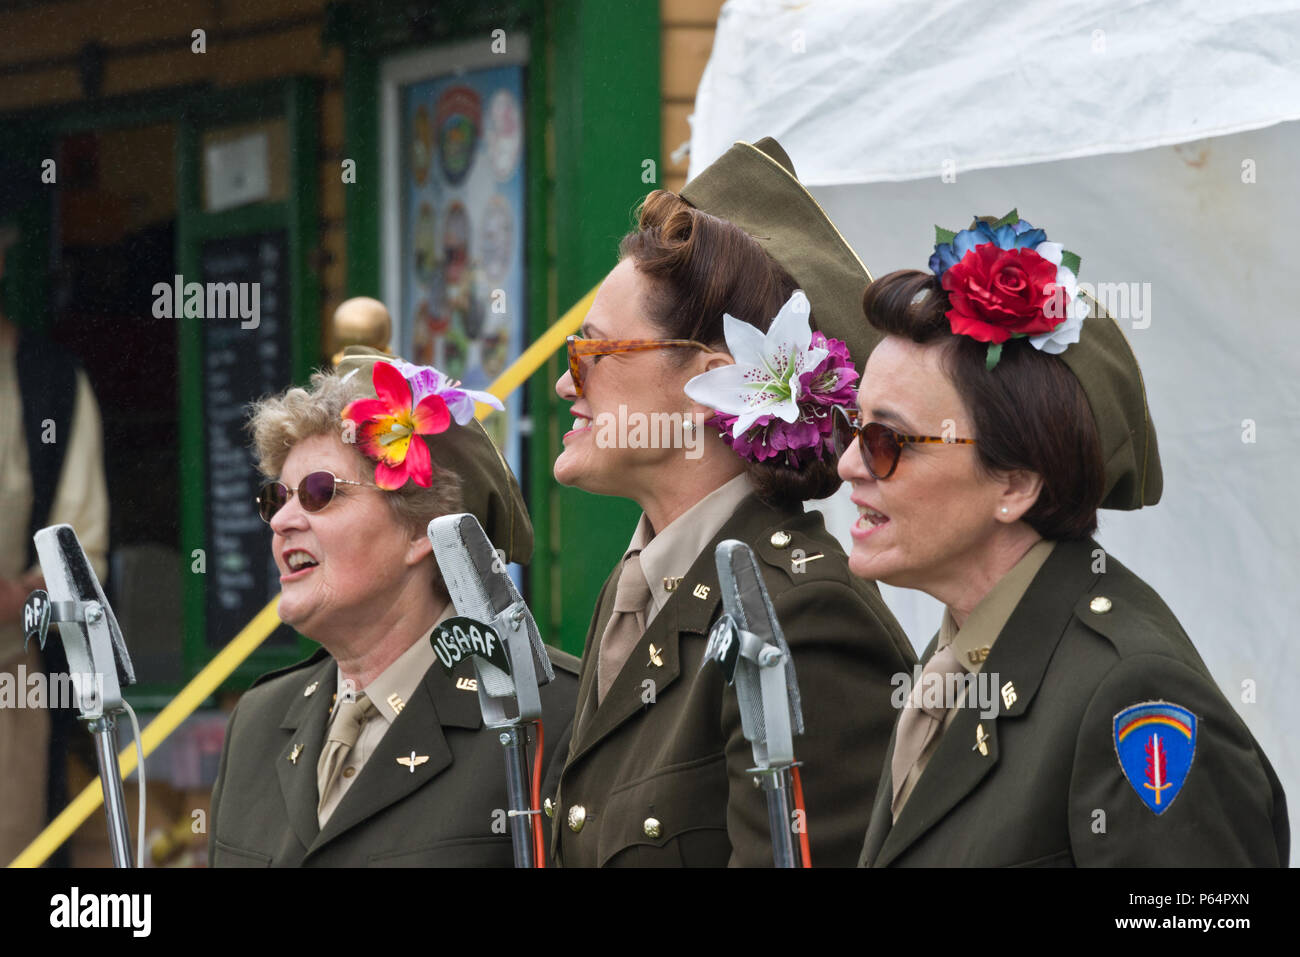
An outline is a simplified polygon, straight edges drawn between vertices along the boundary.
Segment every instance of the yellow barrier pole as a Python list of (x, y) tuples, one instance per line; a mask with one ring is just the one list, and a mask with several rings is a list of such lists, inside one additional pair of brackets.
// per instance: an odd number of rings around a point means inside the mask
[(576, 333), (581, 326), (599, 287), (595, 286), (541, 336), (490, 386), (488, 391), (502, 400), (530, 377), (555, 351), (565, 344), (566, 337)]
[[(279, 624), (277, 596), (226, 646), (194, 678), (154, 719), (142, 733), (141, 742), (145, 756), (151, 754), (161, 742), (212, 694), (237, 666), (253, 652)], [(103, 795), (98, 775), (9, 866), (14, 867), (38, 867), (102, 804)], [(137, 754), (133, 743), (118, 755), (123, 780), (137, 767)]]
[[(247, 624), (142, 731), (141, 744), (146, 757), (214, 692), (221, 684), (279, 626), (278, 595)], [(566, 339), (580, 328), (599, 286), (593, 288), (520, 355), (487, 390), (503, 400), (527, 380)], [(103, 802), (101, 780), (97, 777), (7, 866), (15, 868), (40, 867)], [(136, 750), (133, 743), (118, 755), (123, 780), (137, 767)], [(479, 404), (476, 417), (482, 419), (493, 410), (490, 406)]]

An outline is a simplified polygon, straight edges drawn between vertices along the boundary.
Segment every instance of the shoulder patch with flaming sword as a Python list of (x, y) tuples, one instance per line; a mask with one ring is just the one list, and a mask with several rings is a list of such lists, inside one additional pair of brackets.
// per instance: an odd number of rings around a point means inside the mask
[(1185, 782), (1194, 759), (1197, 731), (1197, 717), (1187, 709), (1169, 702), (1157, 701), (1132, 705), (1115, 715), (1113, 723), (1114, 742), (1118, 761), (1126, 778), (1144, 804), (1158, 817), (1169, 808)]

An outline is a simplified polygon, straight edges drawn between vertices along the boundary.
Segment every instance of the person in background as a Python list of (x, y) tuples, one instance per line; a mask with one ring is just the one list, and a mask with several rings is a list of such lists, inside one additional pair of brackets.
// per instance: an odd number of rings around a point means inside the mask
[[(280, 618), (323, 647), (308, 660), (262, 677), (243, 695), (231, 716), (212, 801), (209, 840), (212, 866), (512, 866), (503, 755), (496, 731), (484, 727), (469, 655), (447, 672), (429, 640), (438, 624), (457, 615), (425, 532), (431, 519), (460, 512), (473, 513), (505, 560), (525, 562), (531, 555), (534, 534), (513, 474), (474, 416), (475, 400), (501, 405), (494, 397), (463, 390), (432, 368), (412, 366), (367, 347), (350, 346), (334, 371), (314, 374), (310, 389), (295, 388), (256, 403), (249, 425), (266, 483), (259, 496), (260, 513), (270, 526), (273, 558), (281, 573)], [(541, 688), (546, 750), (533, 756), (547, 771), (564, 752), (574, 707), (576, 659), (552, 649), (556, 678)]]
[(1094, 541), (1098, 508), (1132, 510), (1157, 503), (1163, 490), (1160, 460), (1140, 368), (1117, 322), (1078, 294), (1079, 258), (1014, 213), (956, 233), (941, 231), (928, 273), (908, 270), (883, 275), (864, 294), (865, 319), (885, 337), (868, 359), (855, 418), (839, 417), (840, 469), (861, 515), (852, 527), (851, 569), (861, 577), (924, 591), (945, 604), (946, 613), (897, 724), (860, 861), (868, 866), (1279, 866), (1288, 862), (1289, 836), (1285, 795), (1266, 757), (1207, 669), (1179, 622), (1154, 590)]
[[(856, 255), (796, 178), (789, 158), (774, 140), (737, 144), (677, 194), (655, 190), (642, 203), (637, 228), (622, 241), (622, 259), (602, 283), (555, 390), (572, 405), (574, 424), (553, 467), (557, 481), (589, 492), (631, 498), (644, 510), (626, 551), (601, 591), (586, 640), (574, 734), (554, 804), (556, 858), (563, 866), (773, 866), (773, 852), (765, 794), (755, 786), (752, 745), (744, 736), (738, 699), (715, 666), (701, 669), (707, 637), (722, 610), (715, 546), (728, 538), (751, 545), (792, 654), (806, 729), (794, 738), (807, 814), (790, 825), (806, 837), (813, 866), (849, 866), (856, 860), (895, 710), (890, 703), (891, 683), (916, 661), (910, 645), (874, 586), (850, 575), (843, 551), (805, 501), (829, 496), (839, 487), (829, 443), (831, 407), (853, 399), (853, 384), (875, 338), (856, 314), (869, 276)], [(631, 432), (638, 424), (659, 432), (653, 443)], [(663, 441), (663, 423), (673, 424), (678, 440)]]
[[(42, 527), (66, 523), (73, 527), (97, 576), (104, 582), (107, 570), (109, 511), (99, 410), (86, 374), (71, 357), (43, 336), (20, 328), (8, 317), (9, 253), (18, 238), (16, 228), (0, 226), (0, 673), (10, 676), (17, 695), (27, 692), (26, 674), (67, 671), (61, 647), (54, 641), (42, 652), (34, 643), (24, 648), (22, 608), (30, 592), (44, 585), (31, 536)], [(49, 707), (21, 707), (15, 702), (0, 708), (0, 863), (8, 863), (38, 835), (49, 818), (66, 804), (64, 761), (69, 720), (54, 729)]]

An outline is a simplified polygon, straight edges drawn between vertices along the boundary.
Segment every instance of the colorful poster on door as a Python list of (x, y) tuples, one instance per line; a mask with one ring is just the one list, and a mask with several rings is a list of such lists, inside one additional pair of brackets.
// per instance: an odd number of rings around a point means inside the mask
[[(490, 385), (526, 345), (524, 234), (525, 187), (522, 65), (510, 65), (466, 70), (404, 84), (399, 89), (400, 133), (400, 304), (398, 348), (415, 363), (432, 365), (477, 390)], [(484, 425), (514, 466), (518, 467), (517, 426), (521, 395), (507, 401), (507, 415), (492, 415)]]

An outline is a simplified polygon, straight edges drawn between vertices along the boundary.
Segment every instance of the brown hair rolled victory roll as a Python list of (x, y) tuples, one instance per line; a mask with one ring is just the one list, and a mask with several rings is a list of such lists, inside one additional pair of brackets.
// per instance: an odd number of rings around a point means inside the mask
[(926, 592), (945, 603), (946, 613), (895, 730), (861, 855), (868, 866), (1201, 866), (1286, 865), (1290, 833), (1282, 787), (1262, 750), (1224, 696), (1172, 612), (1149, 586), (1093, 540), (1098, 508), (1135, 509), (1158, 502), (1163, 482), (1155, 435), (1137, 359), (1116, 322), (1077, 294), (1078, 259), (1014, 213), (998, 221), (984, 220), (959, 233), (941, 231), (929, 273), (902, 271), (879, 278), (864, 295), (865, 319), (885, 336), (866, 364), (856, 419), (841, 421), (839, 469), (860, 508), (849, 565), (859, 575)]
[[(727, 538), (752, 546), (793, 655), (803, 702), (806, 733), (797, 740), (813, 865), (851, 865), (857, 855), (895, 709), (890, 705), (891, 679), (913, 667), (913, 651), (873, 585), (850, 575), (843, 550), (804, 501), (830, 494), (838, 485), (829, 443), (830, 409), (835, 401), (850, 401), (858, 370), (876, 337), (856, 315), (867, 271), (793, 173), (789, 159), (774, 140), (737, 144), (677, 194), (656, 190), (642, 204), (636, 229), (621, 242), (622, 259), (603, 282), (580, 333), (569, 342), (570, 371), (557, 382), (557, 393), (571, 403), (575, 423), (553, 468), (559, 482), (595, 493), (629, 497), (644, 510), (623, 558), (603, 586), (586, 639), (574, 735), (555, 801), (555, 857), (564, 866), (693, 865), (773, 865), (766, 800), (747, 772), (754, 762), (733, 691), (715, 667), (701, 669), (707, 634), (722, 611), (714, 548)], [(754, 392), (762, 368), (781, 371)], [(655, 423), (672, 426), (644, 439)]]
[[(295, 388), (255, 404), (250, 424), (260, 468), (269, 480), (259, 495), (259, 510), (272, 531), (272, 557), (281, 574), (280, 618), (323, 647), (303, 662), (261, 677), (245, 692), (231, 716), (212, 802), (209, 845), (212, 866), (512, 866), (511, 838), (495, 825), (492, 809), (508, 807), (500, 743), (483, 724), (468, 658), (448, 674), (428, 641), (437, 623), (457, 614), (437, 569), (425, 528), (434, 517), (464, 511), (474, 514), (490, 538), (512, 561), (527, 562), (532, 551), (532, 530), (515, 477), (472, 413), (474, 398), (431, 369), (406, 365), (371, 348), (347, 347), (337, 370), (313, 375), (310, 389)], [(541, 689), (546, 734), (543, 770), (552, 781), (567, 745), (576, 688), (576, 659), (555, 651), (556, 679)], [(372, 415), (376, 402), (395, 418)], [(376, 443), (375, 428), (391, 430)]]

